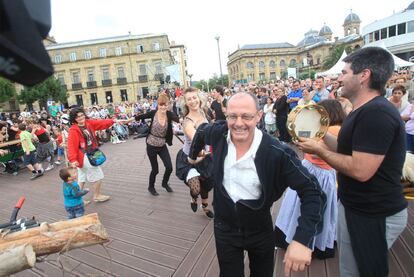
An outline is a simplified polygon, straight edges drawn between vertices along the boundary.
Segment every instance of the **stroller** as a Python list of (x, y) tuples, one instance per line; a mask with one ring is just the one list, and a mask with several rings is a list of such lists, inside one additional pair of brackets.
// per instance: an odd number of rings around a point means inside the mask
[(128, 127), (117, 123), (113, 125), (113, 129), (120, 140), (124, 140), (128, 139), (129, 135), (129, 132)]

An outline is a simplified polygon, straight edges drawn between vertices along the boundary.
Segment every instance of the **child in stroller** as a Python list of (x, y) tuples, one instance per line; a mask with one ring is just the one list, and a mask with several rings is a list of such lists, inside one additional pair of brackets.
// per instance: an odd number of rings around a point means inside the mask
[(125, 142), (126, 138), (127, 140), (129, 136), (129, 132), (127, 127), (123, 125), (117, 123), (112, 126), (111, 135), (111, 142), (114, 144)]

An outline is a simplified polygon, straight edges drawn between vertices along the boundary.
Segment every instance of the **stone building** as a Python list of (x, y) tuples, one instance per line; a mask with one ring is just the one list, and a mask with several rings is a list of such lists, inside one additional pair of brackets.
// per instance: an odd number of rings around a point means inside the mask
[(296, 68), (297, 72), (301, 72), (321, 69), (324, 61), (334, 46), (344, 44), (354, 49), (361, 47), (364, 44), (359, 31), (361, 21), (357, 15), (352, 12), (345, 18), (343, 26), (345, 36), (340, 39), (336, 37), (332, 40), (332, 31), (326, 24), (318, 31), (312, 29), (305, 33), (304, 38), (296, 45), (287, 42), (263, 44), (255, 44), (245, 45), (229, 55), (227, 64), (229, 80), (229, 84), (254, 82), (258, 83), (262, 82), (266, 82), (280, 78), (286, 78), (288, 74), (288, 68)]

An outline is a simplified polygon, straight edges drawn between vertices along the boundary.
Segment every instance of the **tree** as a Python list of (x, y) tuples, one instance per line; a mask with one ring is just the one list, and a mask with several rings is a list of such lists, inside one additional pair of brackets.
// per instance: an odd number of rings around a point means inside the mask
[(332, 67), (337, 63), (341, 56), (344, 50), (345, 48), (345, 50), (348, 54), (352, 52), (352, 50), (350, 46), (346, 46), (343, 44), (341, 45), (337, 45), (331, 50), (329, 54), (324, 61), (323, 65), (323, 69), (326, 70), (330, 69)]
[(1, 78), (0, 79), (0, 103), (2, 103), (8, 101), (8, 100), (16, 95), (16, 91), (14, 85), (9, 81), (5, 79)]
[(47, 102), (50, 98), (54, 101), (59, 101), (62, 103), (67, 103), (67, 93), (65, 88), (61, 84), (55, 77), (51, 76), (43, 82), (38, 84), (31, 87), (25, 87), (21, 92), (18, 98), (20, 102), (30, 106), (36, 101), (39, 101), (39, 105), (42, 107), (47, 107)]
[(221, 77), (217, 76), (219, 75), (214, 74), (212, 78), (211, 77), (208, 81), (204, 80), (201, 80), (196, 82), (195, 87), (207, 91), (209, 88), (210, 90), (212, 89), (217, 85), (222, 85), (226, 87), (228, 87), (229, 84), (228, 75), (226, 74)]

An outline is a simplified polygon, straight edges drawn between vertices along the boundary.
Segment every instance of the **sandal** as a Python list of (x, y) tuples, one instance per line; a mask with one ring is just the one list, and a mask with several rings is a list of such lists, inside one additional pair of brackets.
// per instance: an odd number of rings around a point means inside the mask
[(109, 200), (110, 198), (110, 196), (102, 195), (97, 196), (99, 197), (94, 198), (94, 202), (105, 202)]

